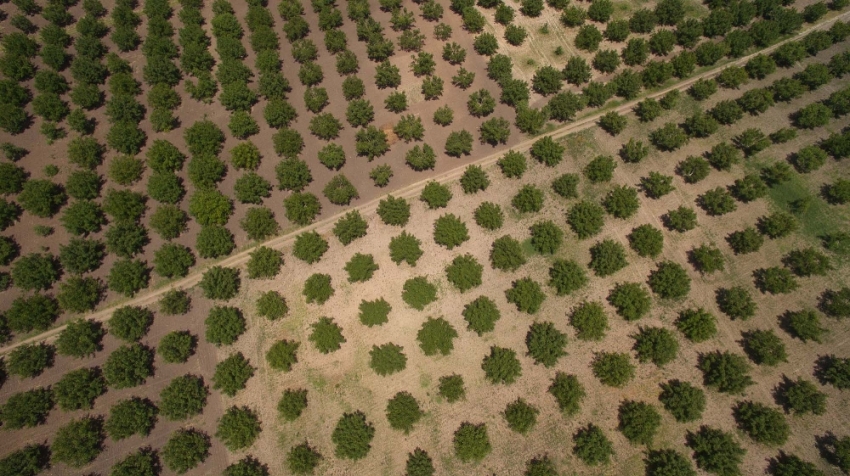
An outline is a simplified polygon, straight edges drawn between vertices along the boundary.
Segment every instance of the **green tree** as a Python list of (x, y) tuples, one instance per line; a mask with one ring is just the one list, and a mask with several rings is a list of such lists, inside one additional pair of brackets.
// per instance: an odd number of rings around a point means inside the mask
[(650, 445), (661, 424), (661, 416), (653, 406), (647, 403), (629, 400), (625, 400), (620, 404), (618, 412), (619, 429), (628, 440), (632, 443)]
[(787, 355), (784, 344), (780, 338), (771, 330), (756, 330), (744, 333), (743, 348), (748, 355), (756, 364), (761, 365), (775, 366), (782, 362), (787, 362)]
[(206, 329), (205, 334), (206, 341), (218, 347), (224, 345), (232, 345), (246, 329), (246, 325), (245, 320), (240, 310), (234, 307), (220, 306), (215, 306), (210, 310), (205, 322)]
[(332, 440), (335, 446), (335, 455), (340, 458), (356, 460), (361, 459), (367, 456), (371, 448), (371, 442), (374, 437), (375, 429), (373, 425), (367, 421), (364, 413), (358, 411), (351, 413), (345, 413), (339, 420), (332, 434)]
[(659, 400), (668, 412), (670, 412), (678, 422), (687, 422), (699, 420), (706, 406), (706, 399), (704, 391), (690, 383), (678, 380), (672, 380), (661, 384), (662, 393), (659, 396)]
[(149, 435), (156, 422), (157, 408), (150, 400), (137, 397), (133, 397), (118, 402), (111, 407), (109, 417), (104, 424), (104, 428), (112, 440), (116, 441), (124, 439), (137, 434), (144, 437)]
[(744, 357), (726, 352), (715, 351), (711, 353), (702, 355), (700, 359), (699, 367), (703, 374), (705, 385), (723, 393), (738, 394), (742, 393), (747, 387), (754, 383), (748, 373), (750, 368)]
[(91, 409), (96, 398), (106, 392), (106, 384), (98, 368), (84, 368), (68, 372), (56, 383), (53, 389), (53, 393), (56, 401), (60, 408), (66, 411), (85, 409)]
[(567, 343), (567, 336), (555, 328), (554, 324), (550, 322), (536, 322), (530, 327), (525, 340), (527, 348), (528, 354), (534, 359), (535, 363), (541, 364), (547, 367), (551, 367), (557, 363), (558, 359), (566, 354), (564, 348)]
[(171, 436), (162, 449), (162, 458), (167, 468), (179, 474), (183, 474), (196, 467), (204, 461), (209, 455), (209, 449), (211, 445), (209, 438), (206, 434), (193, 428), (176, 430)]
[(51, 461), (65, 464), (73, 468), (80, 468), (91, 462), (102, 452), (104, 438), (102, 419), (88, 416), (73, 420), (58, 429), (51, 445)]
[(118, 348), (110, 354), (103, 366), (103, 374), (109, 386), (117, 389), (133, 387), (143, 384), (153, 373), (153, 350), (139, 343), (133, 343)]
[(577, 203), (570, 208), (567, 214), (567, 222), (575, 234), (581, 239), (589, 238), (598, 234), (601, 230), (604, 224), (604, 209), (600, 206), (592, 202), (584, 200)]
[(236, 451), (251, 446), (258, 437), (261, 431), (261, 424), (258, 415), (254, 411), (244, 406), (240, 407), (232, 406), (227, 409), (219, 420), (217, 428), (216, 435), (230, 451)]
[(52, 254), (46, 253), (31, 253), (16, 259), (12, 266), (11, 274), (16, 287), (26, 290), (45, 290), (50, 288), (60, 275), (60, 270), (58, 261)]
[(227, 300), (233, 298), (238, 294), (240, 287), (240, 273), (237, 269), (219, 266), (214, 266), (205, 271), (198, 285), (204, 291), (204, 296), (210, 299)]
[(397, 392), (393, 398), (388, 401), (386, 409), (386, 415), (391, 427), (394, 429), (403, 431), (406, 435), (412, 430), (414, 425), (420, 420), (423, 414), (416, 399), (409, 392)]
[(740, 466), (746, 452), (734, 438), (731, 434), (718, 429), (703, 425), (695, 432), (689, 431), (686, 436), (687, 445), (694, 451), (694, 457), (698, 468), (720, 475), (731, 475), (740, 474)]
[(550, 278), (549, 285), (555, 288), (556, 294), (560, 296), (564, 295), (568, 295), (587, 285), (588, 281), (587, 275), (583, 268), (574, 261), (570, 260), (557, 259), (553, 263), (549, 270), (549, 276)]
[(237, 392), (245, 388), (247, 381), (254, 375), (255, 369), (250, 363), (250, 361), (243, 356), (241, 352), (236, 352), (217, 364), (212, 378), (213, 384), (213, 388), (219, 390), (224, 394), (230, 397), (235, 396)]
[(613, 444), (599, 427), (591, 423), (576, 432), (572, 438), (574, 445), (572, 449), (573, 453), (586, 464), (590, 466), (595, 466), (608, 463), (614, 454)]
[(710, 313), (701, 308), (681, 310), (675, 323), (676, 327), (691, 341), (697, 343), (707, 340), (715, 335), (717, 331), (716, 326), (716, 318)]
[(455, 454), (462, 462), (475, 462), (480, 461), (490, 453), (492, 449), (487, 431), (486, 424), (482, 423), (477, 425), (469, 422), (463, 422), (454, 433), (453, 443)]
[(601, 352), (596, 354), (591, 365), (594, 375), (605, 385), (615, 387), (623, 387), (635, 377), (635, 368), (631, 363), (628, 354), (624, 353), (615, 353)]
[(9, 353), (6, 368), (10, 374), (18, 376), (22, 378), (33, 378), (42, 374), (44, 370), (52, 366), (54, 362), (54, 358), (55, 350), (53, 346), (44, 343), (32, 344), (24, 344), (16, 348)]
[(342, 328), (331, 319), (326, 317), (321, 317), (317, 322), (311, 325), (312, 331), (309, 338), (316, 346), (319, 351), (325, 354), (338, 350), (346, 340), (342, 334)]
[(596, 275), (602, 277), (609, 276), (624, 268), (628, 265), (625, 255), (625, 250), (622, 245), (610, 239), (606, 239), (597, 243), (590, 248), (591, 260), (587, 267), (593, 270)]
[[(21, 392), (10, 395), (5, 404), (0, 409), (0, 418), (3, 422), (5, 428), (12, 429), (30, 428), (44, 423), (54, 406), (54, 395), (50, 388), (39, 388)], [(6, 469), (3, 463), (0, 463), (0, 469)]]
[(790, 433), (790, 428), (783, 415), (780, 411), (763, 404), (750, 401), (741, 401), (733, 409), (733, 415), (739, 427), (754, 440), (760, 443), (776, 446), (783, 444), (787, 441)]
[(718, 306), (722, 312), (734, 320), (747, 320), (756, 314), (757, 306), (752, 297), (747, 289), (739, 286), (728, 288), (721, 288), (716, 292)]
[(516, 306), (518, 311), (535, 314), (539, 309), (546, 297), (545, 293), (542, 290), (540, 284), (530, 278), (526, 277), (513, 281), (511, 288), (504, 292), (508, 301)]
[(194, 354), (197, 343), (197, 338), (188, 331), (172, 331), (161, 339), (157, 348), (157, 352), (163, 359), (166, 363), (183, 363), (187, 361), (190, 356)]
[(102, 349), (102, 339), (105, 333), (103, 329), (102, 324), (96, 321), (83, 319), (76, 319), (67, 323), (65, 328), (60, 334), (56, 341), (57, 353), (61, 355), (70, 356), (78, 358), (82, 358), (91, 356)]

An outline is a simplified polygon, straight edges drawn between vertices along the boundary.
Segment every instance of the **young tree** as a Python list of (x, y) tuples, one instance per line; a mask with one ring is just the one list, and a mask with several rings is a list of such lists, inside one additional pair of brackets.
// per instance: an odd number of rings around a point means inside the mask
[(453, 443), (455, 454), (462, 462), (476, 462), (480, 461), (489, 454), (492, 450), (487, 431), (486, 424), (482, 423), (477, 425), (469, 422), (463, 422), (454, 433)]
[(51, 461), (65, 464), (73, 468), (81, 468), (91, 462), (102, 452), (104, 437), (102, 419), (87, 416), (82, 418), (73, 420), (58, 429), (50, 448), (51, 456)]
[(748, 386), (753, 384), (753, 381), (749, 375), (749, 366), (744, 357), (726, 352), (715, 351), (715, 352), (702, 355), (700, 360), (699, 367), (703, 374), (705, 385), (723, 393), (738, 394), (742, 393)]
[(618, 412), (619, 429), (623, 434), (631, 443), (649, 445), (651, 444), (656, 433), (661, 424), (661, 416), (653, 406), (647, 403), (629, 400), (625, 400), (620, 404)]
[(746, 452), (735, 439), (732, 434), (724, 432), (718, 429), (703, 425), (695, 432), (689, 431), (686, 436), (687, 445), (693, 450), (696, 463), (698, 468), (717, 474), (740, 474), (740, 467)]
[(180, 475), (196, 467), (204, 461), (209, 455), (209, 449), (211, 445), (209, 437), (204, 433), (193, 428), (187, 429), (180, 429), (174, 432), (164, 446), (162, 450), (162, 458), (166, 467)]
[(335, 445), (335, 455), (340, 458), (356, 460), (361, 459), (367, 456), (371, 448), (371, 442), (374, 437), (375, 430), (373, 425), (366, 420), (366, 415), (359, 411), (352, 413), (345, 413), (339, 420), (332, 434), (332, 440)]
[(614, 454), (613, 444), (599, 427), (591, 423), (586, 426), (578, 430), (572, 437), (574, 445), (572, 449), (573, 453), (586, 464), (590, 466), (595, 466), (608, 463)]
[(678, 422), (687, 422), (699, 420), (706, 406), (706, 399), (704, 391), (690, 383), (678, 380), (672, 380), (661, 384), (662, 393), (659, 396), (659, 400), (668, 412), (670, 412)]

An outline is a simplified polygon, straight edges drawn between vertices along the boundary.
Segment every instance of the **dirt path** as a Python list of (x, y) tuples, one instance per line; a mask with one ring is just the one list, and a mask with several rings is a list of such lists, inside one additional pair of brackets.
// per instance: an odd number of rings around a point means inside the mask
[[(339, 218), (347, 212), (355, 209), (364, 214), (374, 213), (383, 195), (359, 206), (351, 208), (307, 226), (291, 230), (282, 235), (242, 251), (220, 261), (210, 263), (206, 266), (197, 268), (189, 276), (137, 297), (116, 302), (103, 309), (84, 316), (97, 321), (106, 321), (118, 307), (129, 305), (142, 306), (151, 306), (166, 292), (172, 289), (187, 289), (199, 283), (205, 270), (214, 265), (233, 267), (244, 265), (248, 261), (250, 253), (259, 245), (279, 249), (291, 246), (298, 234), (309, 230), (328, 231)], [(827, 29), (836, 21), (850, 19), (850, 10), (813, 25), (794, 36), (746, 56), (719, 65), (663, 89), (652, 92), (613, 107), (599, 109), (588, 115), (547, 133), (527, 139), (515, 145), (512, 149), (521, 152), (527, 152), (537, 140), (545, 136), (558, 139), (594, 126), (602, 115), (613, 110), (622, 113), (629, 113), (636, 104), (646, 98), (659, 97), (673, 90), (684, 90), (698, 80), (715, 76), (728, 67), (743, 65), (754, 56), (771, 52), (787, 42), (799, 40), (813, 31)], [(433, 180), (444, 183), (459, 179), (466, 167), (458, 167), (436, 176), (428, 177), (394, 191), (392, 195), (397, 197), (412, 198), (418, 196), (425, 184)], [(5, 354), (22, 345), (55, 339), (67, 327), (63, 325), (42, 333), (0, 348), (0, 355)], [(494, 164), (505, 152), (500, 151), (484, 157), (467, 165), (488, 166)]]

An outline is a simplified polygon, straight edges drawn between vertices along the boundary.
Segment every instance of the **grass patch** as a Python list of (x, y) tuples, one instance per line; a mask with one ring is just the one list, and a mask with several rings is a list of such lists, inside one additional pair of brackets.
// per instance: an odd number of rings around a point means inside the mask
[(572, 134), (565, 136), (557, 141), (565, 147), (566, 151), (574, 160), (591, 155), (596, 155), (599, 150), (594, 139), (594, 128), (591, 128)]
[(800, 228), (798, 233), (816, 239), (825, 234), (840, 231), (839, 223), (846, 223), (848, 217), (846, 211), (829, 205), (815, 193), (810, 190), (801, 175), (795, 174), (791, 179), (770, 189), (768, 196), (769, 200), (776, 206), (784, 210), (790, 210), (799, 222)]

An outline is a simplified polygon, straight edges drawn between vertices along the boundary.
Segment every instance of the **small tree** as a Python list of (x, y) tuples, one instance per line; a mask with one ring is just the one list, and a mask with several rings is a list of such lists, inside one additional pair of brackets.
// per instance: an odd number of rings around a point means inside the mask
[(77, 319), (67, 323), (65, 328), (57, 339), (56, 344), (57, 354), (80, 358), (89, 357), (102, 349), (102, 339), (105, 333), (101, 323), (93, 320)]
[(329, 249), (329, 245), (316, 231), (310, 231), (299, 234), (296, 238), (293, 248), (293, 255), (309, 264), (312, 264), (319, 261), (324, 254)]
[(466, 226), (458, 217), (453, 214), (446, 214), (439, 217), (434, 223), (434, 240), (437, 244), (445, 247), (450, 250), (460, 245), (469, 240), (469, 234)]
[(605, 385), (616, 387), (623, 387), (634, 378), (635, 372), (635, 368), (631, 363), (628, 354), (624, 353), (610, 353), (602, 352), (596, 354), (591, 365), (594, 375)]
[(710, 274), (724, 269), (724, 259), (721, 251), (712, 245), (704, 244), (696, 248), (693, 248), (689, 253), (689, 259), (696, 269), (703, 274)]
[(591, 260), (588, 266), (593, 270), (597, 276), (603, 277), (611, 275), (627, 266), (628, 262), (626, 260), (624, 248), (619, 243), (606, 239), (596, 244), (590, 248)]
[(388, 401), (386, 409), (386, 415), (391, 427), (396, 430), (400, 430), (407, 434), (412, 430), (414, 425), (420, 420), (423, 414), (416, 399), (409, 392), (397, 392), (393, 398)]
[(437, 290), (436, 286), (432, 284), (424, 277), (418, 276), (407, 280), (404, 284), (403, 288), (402, 299), (409, 305), (415, 309), (422, 310), (429, 304), (436, 300)]
[(287, 456), (287, 466), (292, 473), (296, 474), (312, 474), (315, 468), (319, 463), (323, 456), (306, 442), (292, 447)]
[(99, 418), (87, 416), (82, 418), (73, 420), (58, 429), (51, 445), (51, 461), (65, 464), (73, 468), (82, 468), (94, 460), (103, 451), (103, 442), (105, 438), (103, 432), (103, 421)]
[(695, 432), (689, 431), (686, 436), (687, 445), (693, 450), (696, 463), (698, 468), (717, 474), (731, 475), (740, 473), (740, 466), (747, 451), (739, 445), (732, 434), (704, 425)]
[(236, 307), (222, 306), (215, 306), (209, 312), (208, 316), (205, 321), (206, 330), (205, 334), (206, 340), (216, 346), (229, 345), (233, 344), (246, 329), (246, 322), (240, 310)]
[(654, 199), (658, 199), (672, 192), (676, 188), (672, 185), (673, 177), (661, 174), (657, 172), (650, 172), (648, 176), (641, 178), (641, 187), (647, 196)]
[(287, 389), (284, 392), (277, 406), (278, 412), (281, 417), (288, 421), (293, 421), (300, 417), (303, 411), (308, 405), (307, 394), (307, 390), (301, 389)]
[(535, 314), (539, 309), (546, 297), (541, 288), (540, 284), (530, 278), (526, 277), (513, 281), (511, 288), (504, 292), (508, 301), (516, 306), (519, 311), (531, 314)]
[(106, 384), (98, 368), (84, 368), (68, 372), (56, 383), (53, 389), (54, 397), (60, 408), (66, 411), (70, 411), (84, 409), (92, 409), (94, 400), (106, 391)]
[(256, 412), (244, 406), (240, 407), (230, 406), (219, 420), (217, 428), (216, 435), (230, 451), (236, 451), (251, 446), (258, 437), (261, 430), (261, 424)]
[(723, 393), (738, 394), (742, 393), (748, 386), (753, 384), (753, 381), (749, 375), (749, 366), (744, 357), (726, 352), (722, 352), (717, 351), (712, 353), (702, 355), (700, 359), (699, 367), (703, 374), (705, 385)]
[(743, 347), (745, 351), (756, 364), (763, 365), (774, 366), (787, 361), (787, 355), (784, 344), (780, 338), (771, 330), (756, 330), (744, 333)]
[(55, 351), (53, 346), (43, 343), (24, 344), (16, 348), (9, 353), (6, 367), (9, 373), (24, 378), (33, 378), (42, 374), (44, 370), (52, 366), (54, 362), (54, 357)]
[(214, 389), (219, 389), (224, 394), (231, 397), (235, 396), (237, 392), (245, 388), (247, 381), (253, 376), (255, 369), (250, 363), (250, 361), (243, 356), (241, 352), (236, 352), (217, 364), (212, 380)]
[(462, 462), (475, 462), (480, 461), (489, 454), (492, 450), (487, 431), (486, 424), (482, 423), (477, 425), (469, 422), (463, 422), (454, 433), (453, 442), (455, 454)]
[(346, 340), (343, 336), (342, 332), (342, 328), (338, 325), (330, 318), (323, 316), (315, 323), (310, 326), (312, 330), (309, 339), (321, 353), (326, 354), (338, 350)]
[(133, 343), (118, 348), (110, 354), (103, 366), (103, 374), (109, 386), (118, 389), (133, 387), (143, 384), (153, 373), (153, 363), (154, 357), (153, 350), (141, 344)]
[(710, 313), (701, 308), (695, 309), (687, 309), (680, 312), (675, 324), (678, 329), (691, 341), (697, 343), (707, 340), (715, 335), (717, 331), (716, 326), (716, 318)]
[(194, 354), (197, 343), (197, 338), (188, 331), (173, 331), (162, 338), (157, 348), (157, 352), (163, 359), (166, 363), (183, 363), (187, 361), (190, 356)]
[(734, 320), (746, 320), (754, 316), (757, 308), (757, 306), (749, 292), (745, 288), (738, 286), (728, 288), (722, 288), (717, 291), (717, 300), (718, 306), (722, 312)]
[(187, 429), (180, 429), (174, 432), (166, 443), (162, 450), (162, 457), (166, 467), (178, 474), (183, 474), (194, 468), (204, 461), (209, 455), (209, 449), (211, 445), (209, 438), (206, 434), (193, 428)]
[(386, 199), (380, 200), (377, 212), (385, 224), (397, 226), (402, 226), (406, 225), (410, 217), (410, 206), (404, 198), (396, 198), (390, 195)]
[(348, 282), (364, 282), (369, 280), (378, 269), (378, 265), (374, 261), (373, 255), (365, 255), (357, 252), (345, 266), (345, 269), (348, 274)]
[(371, 448), (371, 442), (374, 437), (375, 430), (371, 423), (366, 420), (366, 415), (359, 411), (352, 413), (344, 413), (338, 422), (332, 434), (332, 440), (336, 447), (335, 452), (336, 456), (340, 458), (356, 460), (366, 457)]
[(690, 383), (678, 380), (672, 380), (661, 384), (662, 393), (659, 396), (659, 400), (663, 405), (667, 411), (671, 413), (677, 422), (688, 422), (700, 419), (703, 412), (706, 406), (706, 399), (704, 391)]
[(741, 401), (733, 409), (733, 414), (739, 427), (757, 442), (776, 446), (784, 444), (787, 440), (790, 433), (790, 428), (783, 415), (779, 410), (769, 407), (763, 404), (750, 401)]
[(312, 275), (305, 281), (302, 293), (305, 297), (305, 301), (308, 303), (324, 304), (335, 292), (331, 283), (331, 276), (327, 274), (316, 273)]
[(573, 436), (573, 441), (574, 445), (572, 449), (573, 453), (586, 464), (590, 466), (596, 466), (600, 464), (607, 464), (614, 453), (613, 444), (606, 436), (602, 430), (594, 424), (591, 423), (586, 426), (578, 430)]
[(156, 417), (158, 411), (156, 407), (150, 400), (137, 397), (134, 397), (120, 401), (111, 407), (109, 418), (106, 421), (104, 427), (112, 440), (116, 441), (124, 439), (136, 434), (143, 436), (148, 436), (155, 425)]
[(650, 445), (657, 431), (661, 424), (661, 416), (653, 406), (644, 402), (626, 400), (620, 404), (618, 412), (619, 427), (618, 428), (629, 441), (634, 444), (639, 444)]
[(266, 355), (266, 360), (273, 369), (280, 370), (287, 372), (291, 370), (293, 364), (298, 362), (297, 353), (300, 343), (284, 339), (278, 341), (272, 345)]
[(604, 210), (598, 205), (592, 202), (586, 201), (581, 201), (571, 207), (567, 215), (567, 221), (573, 231), (581, 239), (585, 239), (594, 236), (600, 232), (604, 224)]
[[(7, 399), (0, 412), (5, 428), (12, 429), (31, 428), (44, 423), (54, 406), (53, 392), (47, 388), (39, 388), (13, 394)], [(5, 469), (3, 463), (0, 463), (0, 469)]]

